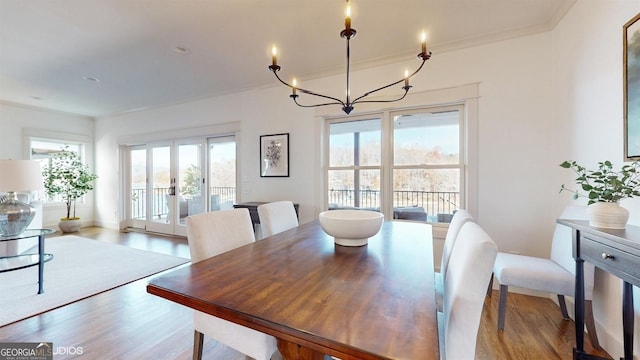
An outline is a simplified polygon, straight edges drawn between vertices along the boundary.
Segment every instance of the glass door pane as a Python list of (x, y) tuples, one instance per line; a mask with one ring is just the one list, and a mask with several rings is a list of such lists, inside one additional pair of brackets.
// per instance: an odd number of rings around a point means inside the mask
[(209, 209), (211, 211), (231, 209), (236, 201), (236, 144), (234, 135), (226, 137), (212, 138), (208, 140), (209, 158), (209, 192), (210, 196)]
[(146, 171), (147, 155), (147, 148), (134, 148), (129, 151), (130, 169), (130, 182), (129, 186), (130, 192), (129, 196), (130, 226), (137, 228), (144, 228), (147, 218), (147, 175)]
[(150, 150), (151, 160), (151, 166), (148, 189), (150, 189), (151, 196), (148, 200), (148, 208), (149, 208), (147, 230), (165, 233), (171, 233), (173, 226), (171, 222), (174, 213), (175, 181), (171, 173), (171, 145), (162, 145), (152, 146)]
[(206, 209), (203, 194), (203, 177), (201, 161), (201, 144), (197, 143), (195, 144), (182, 144), (178, 145), (178, 186), (179, 192), (176, 205), (181, 209), (177, 218), (173, 219), (178, 224), (184, 226), (186, 216), (198, 214), (202, 213)]

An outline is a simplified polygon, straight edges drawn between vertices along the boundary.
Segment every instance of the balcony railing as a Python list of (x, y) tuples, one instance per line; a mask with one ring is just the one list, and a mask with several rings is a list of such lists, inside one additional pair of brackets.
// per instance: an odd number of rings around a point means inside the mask
[[(152, 213), (151, 214), (154, 219), (162, 219), (167, 217), (169, 212), (168, 201), (169, 188), (153, 188), (152, 209)], [(146, 189), (132, 189), (131, 213), (133, 219), (145, 219), (146, 213), (147, 194)], [(219, 196), (219, 203), (231, 203), (235, 202), (235, 195), (236, 187), (213, 187), (209, 189), (211, 195), (215, 195)], [(186, 202), (191, 199), (185, 199)]]
[[(446, 222), (450, 215), (460, 207), (460, 192), (437, 192), (404, 190), (393, 192), (393, 208), (418, 207), (423, 208), (430, 221)], [(357, 195), (354, 189), (340, 190), (330, 189), (328, 194), (329, 202), (329, 208), (349, 208), (380, 209), (380, 190), (358, 190)], [(153, 219), (162, 219), (167, 217), (169, 212), (167, 198), (170, 188), (153, 188), (152, 210)], [(131, 210), (133, 219), (145, 219), (146, 210), (146, 189), (134, 189), (132, 195)], [(236, 187), (213, 187), (209, 189), (211, 195), (218, 195), (220, 203), (234, 203), (236, 198)]]
[[(410, 207), (422, 207), (427, 214), (429, 221), (447, 222), (453, 212), (459, 208), (460, 200), (460, 192), (436, 192), (428, 191), (398, 190), (393, 192), (392, 199), (394, 209)], [(363, 189), (358, 191), (351, 189), (329, 189), (328, 196), (329, 208), (347, 208), (380, 209), (380, 191)]]

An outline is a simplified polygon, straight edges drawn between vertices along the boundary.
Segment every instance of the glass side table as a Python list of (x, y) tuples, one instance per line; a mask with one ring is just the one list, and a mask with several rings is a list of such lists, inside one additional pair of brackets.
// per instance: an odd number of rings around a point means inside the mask
[(38, 253), (29, 253), (10, 256), (0, 256), (0, 272), (5, 272), (12, 271), (34, 266), (38, 265), (38, 294), (42, 294), (44, 292), (43, 287), (43, 281), (44, 263), (52, 259), (54, 255), (45, 253), (44, 244), (45, 236), (54, 232), (54, 229), (29, 229), (18, 235), (4, 236), (0, 235), (0, 242), (9, 241), (14, 241), (27, 238), (38, 237)]

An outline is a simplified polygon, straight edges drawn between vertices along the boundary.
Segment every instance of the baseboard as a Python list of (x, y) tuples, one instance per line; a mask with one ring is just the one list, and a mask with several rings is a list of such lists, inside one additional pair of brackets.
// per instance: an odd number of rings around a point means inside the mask
[(120, 228), (119, 224), (116, 222), (95, 221), (94, 221), (91, 225), (91, 226), (95, 226), (105, 228), (119, 230)]

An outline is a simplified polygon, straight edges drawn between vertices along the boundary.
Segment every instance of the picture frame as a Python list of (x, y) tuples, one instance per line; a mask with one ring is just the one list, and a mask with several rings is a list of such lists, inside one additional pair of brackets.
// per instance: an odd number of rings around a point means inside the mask
[(289, 133), (280, 133), (282, 134), (260, 135), (260, 177), (289, 177)]
[(631, 161), (640, 160), (640, 20), (640, 13), (623, 26), (623, 75), (624, 137), (624, 157), (625, 161)]

